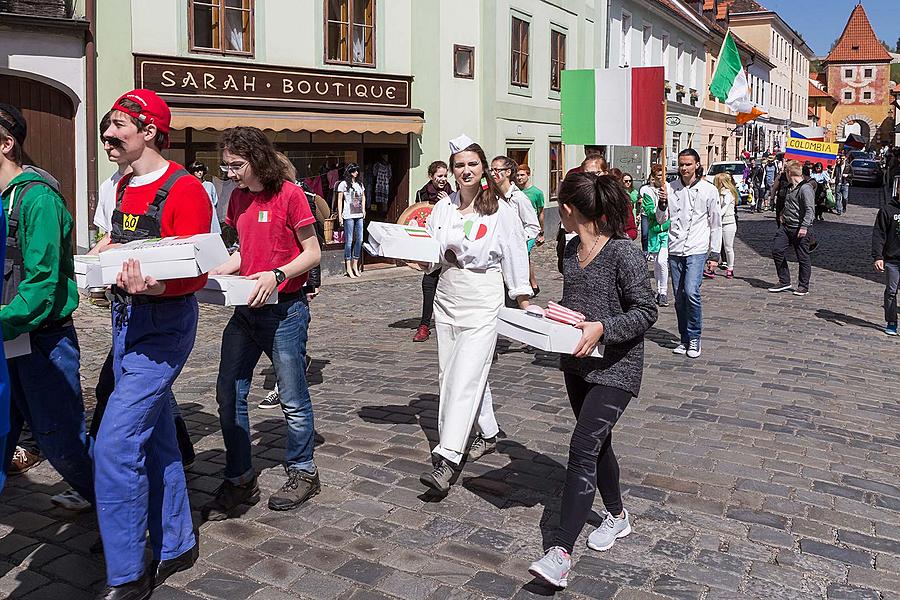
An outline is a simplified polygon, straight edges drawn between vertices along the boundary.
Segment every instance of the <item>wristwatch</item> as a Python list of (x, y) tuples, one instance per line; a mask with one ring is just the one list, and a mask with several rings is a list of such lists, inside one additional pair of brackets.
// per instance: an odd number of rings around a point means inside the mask
[(286, 279), (286, 274), (281, 270), (276, 268), (271, 271), (275, 274), (276, 284), (278, 285), (282, 284)]

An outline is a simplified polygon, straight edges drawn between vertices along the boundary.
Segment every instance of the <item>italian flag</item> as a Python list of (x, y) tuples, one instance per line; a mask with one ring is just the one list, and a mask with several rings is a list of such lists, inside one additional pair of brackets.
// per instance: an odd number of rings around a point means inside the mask
[(710, 86), (710, 91), (712, 95), (724, 103), (737, 114), (736, 120), (739, 125), (749, 122), (765, 114), (751, 99), (751, 92), (745, 71), (742, 66), (738, 48), (729, 30), (724, 40)]
[(660, 147), (664, 145), (664, 124), (665, 76), (663, 67), (635, 67), (626, 68), (563, 70), (561, 80), (561, 122), (563, 142), (567, 144)]

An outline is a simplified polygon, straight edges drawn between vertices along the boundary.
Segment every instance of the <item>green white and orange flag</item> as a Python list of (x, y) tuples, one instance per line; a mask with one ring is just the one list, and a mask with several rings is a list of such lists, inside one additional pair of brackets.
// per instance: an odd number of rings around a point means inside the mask
[(737, 124), (741, 125), (751, 121), (765, 114), (751, 99), (751, 91), (746, 74), (741, 63), (739, 52), (730, 30), (725, 37), (710, 85), (710, 91), (712, 95), (723, 102), (737, 114)]

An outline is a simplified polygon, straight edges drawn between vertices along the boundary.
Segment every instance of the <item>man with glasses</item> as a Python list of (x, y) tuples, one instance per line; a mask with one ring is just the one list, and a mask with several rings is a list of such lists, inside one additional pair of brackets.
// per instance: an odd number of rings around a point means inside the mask
[[(205, 286), (206, 276), (160, 281), (142, 274), (139, 261), (126, 261), (113, 288), (113, 371), (115, 382), (97, 436), (94, 454), (97, 515), (105, 554), (108, 588), (99, 596), (105, 600), (146, 599), (169, 575), (190, 568), (199, 556), (171, 407), (171, 389), (194, 345), (198, 319), (198, 305), (193, 293)], [(209, 233), (212, 214), (210, 201), (200, 182), (177, 164), (166, 160), (160, 152), (168, 146), (171, 115), (169, 108), (152, 90), (136, 89), (120, 97), (113, 106), (109, 126), (103, 135), (133, 170), (119, 182), (110, 238), (113, 244), (152, 238)], [(148, 529), (153, 561), (148, 569), (143, 562)]]

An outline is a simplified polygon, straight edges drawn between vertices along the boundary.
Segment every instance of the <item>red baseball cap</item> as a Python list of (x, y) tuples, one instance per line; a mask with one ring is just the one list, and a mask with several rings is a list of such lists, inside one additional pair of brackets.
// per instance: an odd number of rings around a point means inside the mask
[[(123, 95), (114, 103), (112, 110), (121, 111), (141, 121), (146, 125), (152, 124), (156, 126), (158, 130), (166, 134), (170, 132), (171, 114), (168, 106), (155, 92), (145, 89), (135, 89)], [(123, 102), (128, 100), (127, 104), (132, 107), (124, 106)], [(139, 108), (134, 108), (135, 103)]]

